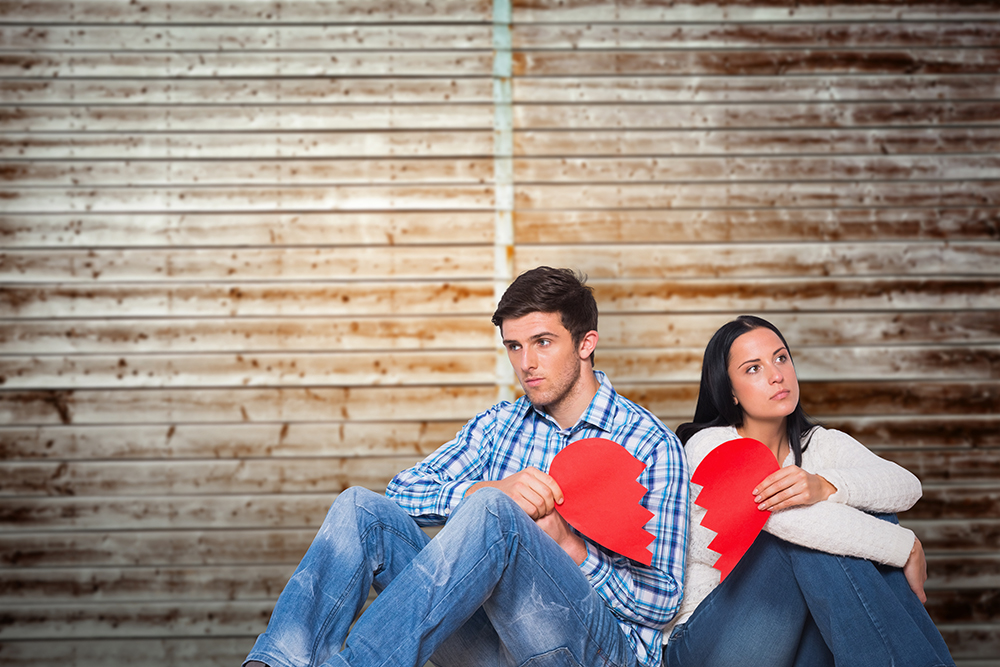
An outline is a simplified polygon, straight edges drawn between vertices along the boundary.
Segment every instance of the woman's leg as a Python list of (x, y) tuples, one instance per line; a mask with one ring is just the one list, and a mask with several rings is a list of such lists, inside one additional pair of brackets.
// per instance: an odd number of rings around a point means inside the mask
[(827, 554), (788, 543), (786, 550), (791, 560), (793, 573), (819, 629), (836, 658), (838, 666), (900, 665), (906, 667), (937, 667), (954, 665), (944, 641), (922, 605), (910, 588), (901, 570), (876, 564), (863, 559)]
[(780, 667), (798, 664), (819, 667), (833, 664), (832, 656), (823, 641), (811, 620), (806, 602), (792, 573), (792, 566), (782, 541), (762, 532), (726, 579), (705, 598), (685, 624), (676, 629), (666, 645), (664, 660), (666, 667)]

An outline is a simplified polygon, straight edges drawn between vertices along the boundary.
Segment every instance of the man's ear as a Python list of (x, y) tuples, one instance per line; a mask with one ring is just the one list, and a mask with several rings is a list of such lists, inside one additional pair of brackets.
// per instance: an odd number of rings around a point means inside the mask
[(597, 330), (591, 330), (584, 335), (579, 345), (578, 352), (581, 360), (589, 358), (596, 348), (599, 337)]

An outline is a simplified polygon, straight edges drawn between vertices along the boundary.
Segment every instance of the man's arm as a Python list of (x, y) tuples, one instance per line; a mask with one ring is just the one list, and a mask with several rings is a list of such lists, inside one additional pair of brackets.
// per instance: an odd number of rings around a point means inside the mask
[(465, 425), (452, 440), (444, 444), (415, 466), (399, 473), (391, 480), (386, 490), (386, 496), (395, 501), (420, 525), (441, 525), (473, 485), (484, 478), (489, 465), (486, 456), (496, 426), (495, 407), (476, 416)]

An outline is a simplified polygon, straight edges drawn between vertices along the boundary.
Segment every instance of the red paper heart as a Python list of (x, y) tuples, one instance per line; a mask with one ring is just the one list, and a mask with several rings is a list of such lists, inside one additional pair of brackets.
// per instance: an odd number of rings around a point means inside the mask
[(721, 573), (720, 581), (726, 577), (754, 541), (770, 515), (770, 511), (758, 510), (752, 491), (766, 477), (780, 468), (773, 454), (763, 443), (751, 438), (742, 438), (725, 442), (714, 449), (702, 460), (690, 481), (703, 487), (695, 503), (707, 510), (701, 525), (718, 533), (708, 547), (721, 555), (714, 565)]
[(638, 503), (648, 490), (636, 480), (646, 466), (619, 444), (603, 438), (589, 438), (570, 443), (554, 457), (548, 473), (559, 484), (564, 496), (564, 502), (556, 508), (566, 521), (583, 534), (605, 547), (634, 560), (647, 565), (651, 564), (652, 553), (646, 548), (655, 538), (642, 527), (655, 515)]

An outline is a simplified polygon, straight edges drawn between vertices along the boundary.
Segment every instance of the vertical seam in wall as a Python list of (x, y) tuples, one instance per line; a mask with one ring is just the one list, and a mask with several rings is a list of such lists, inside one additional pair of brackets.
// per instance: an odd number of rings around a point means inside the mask
[[(512, 19), (511, 0), (493, 0), (493, 66), (492, 79), (494, 114), (494, 167), (495, 189), (494, 218), (494, 304), (498, 301), (513, 277), (514, 235), (512, 214), (514, 201), (512, 156), (513, 152), (511, 24)], [(496, 366), (496, 387), (499, 400), (514, 400), (514, 377), (504, 348), (498, 334)]]

